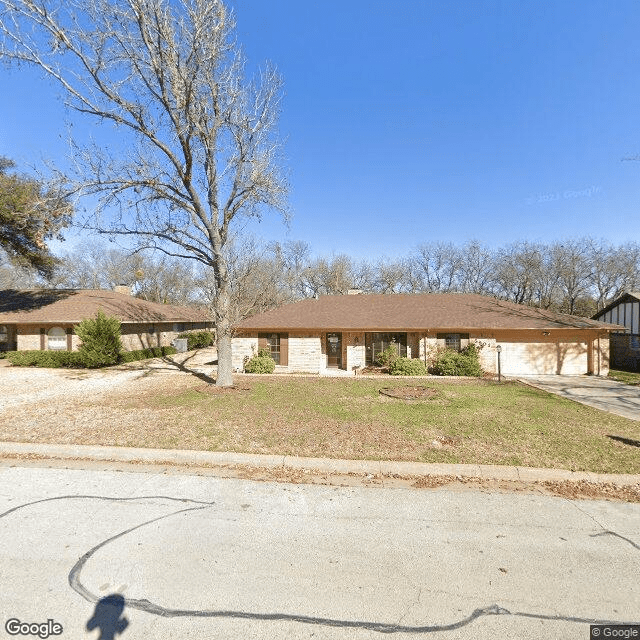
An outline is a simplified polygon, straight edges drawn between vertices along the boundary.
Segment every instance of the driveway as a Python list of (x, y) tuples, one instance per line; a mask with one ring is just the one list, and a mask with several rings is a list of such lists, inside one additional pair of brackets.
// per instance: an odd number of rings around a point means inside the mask
[(171, 358), (159, 358), (131, 363), (110, 368), (93, 370), (87, 369), (50, 369), (44, 368), (0, 366), (0, 388), (4, 389), (0, 397), (0, 412), (18, 405), (33, 403), (40, 403), (63, 397), (67, 399), (93, 397), (99, 394), (110, 392), (133, 380), (143, 377), (149, 373), (198, 375), (207, 379), (215, 372), (214, 362), (216, 357), (216, 349), (204, 349), (181, 354), (176, 354)]
[(521, 382), (595, 408), (640, 422), (640, 387), (623, 384), (607, 378), (592, 376), (576, 376), (542, 375), (519, 378)]

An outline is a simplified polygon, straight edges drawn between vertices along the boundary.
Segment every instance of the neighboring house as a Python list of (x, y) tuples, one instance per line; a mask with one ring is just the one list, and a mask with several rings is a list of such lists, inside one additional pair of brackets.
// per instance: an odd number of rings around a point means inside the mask
[(609, 365), (609, 333), (621, 327), (584, 318), (556, 313), (472, 294), (398, 294), (326, 296), (290, 304), (246, 319), (238, 324), (233, 342), (233, 367), (241, 371), (245, 361), (261, 348), (269, 349), (280, 370), (320, 372), (327, 368), (337, 368), (349, 371), (375, 363), (376, 356), (390, 344), (395, 344), (400, 354), (429, 361), (442, 348), (459, 350), (471, 342), (484, 345), (480, 352), (481, 366), (488, 372), (497, 372), (497, 345), (501, 346), (501, 371), (506, 375), (555, 374), (607, 374)]
[(149, 347), (166, 346), (182, 331), (213, 327), (206, 312), (198, 309), (161, 304), (138, 299), (130, 295), (128, 287), (118, 287), (119, 291), (93, 290), (0, 290), (0, 350), (76, 350), (81, 343), (72, 328), (86, 318), (94, 318), (100, 309), (108, 316), (115, 316), (121, 323), (122, 344), (125, 350), (135, 350)]
[(635, 371), (640, 371), (640, 292), (632, 292), (623, 294), (592, 317), (596, 320), (623, 325), (618, 331), (611, 334), (611, 366), (616, 368), (629, 369)]

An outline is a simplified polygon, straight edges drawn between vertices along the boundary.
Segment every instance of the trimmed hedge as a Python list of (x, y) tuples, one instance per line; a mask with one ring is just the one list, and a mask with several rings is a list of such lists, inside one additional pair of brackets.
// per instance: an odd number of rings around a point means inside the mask
[(86, 368), (87, 366), (80, 352), (58, 351), (14, 351), (6, 353), (6, 359), (10, 361), (14, 366), (31, 367), (62, 368)]
[(405, 357), (399, 357), (389, 366), (389, 373), (392, 375), (419, 376), (427, 375), (427, 370), (424, 362), (418, 359), (413, 359)]
[[(56, 351), (15, 351), (6, 352), (5, 356), (14, 366), (50, 368), (96, 368), (92, 360), (88, 361), (82, 352)], [(153, 348), (121, 353), (117, 363), (124, 363), (138, 361), (178, 353), (174, 347), (156, 347)]]
[(177, 350), (173, 347), (168, 346), (164, 347), (157, 347), (140, 350), (125, 352), (120, 353), (119, 363), (125, 363), (160, 357), (177, 353)]
[(187, 339), (187, 349), (190, 351), (196, 349), (209, 347), (214, 344), (214, 335), (212, 332), (204, 330), (204, 331), (181, 332), (177, 337), (180, 339)]

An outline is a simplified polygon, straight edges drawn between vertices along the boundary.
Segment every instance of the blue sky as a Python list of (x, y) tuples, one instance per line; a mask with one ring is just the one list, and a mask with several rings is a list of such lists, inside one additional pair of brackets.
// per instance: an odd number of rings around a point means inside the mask
[[(284, 76), (285, 92), (280, 128), (286, 139), (293, 219), (288, 231), (277, 218), (266, 218), (254, 231), (268, 239), (307, 240), (316, 254), (347, 253), (355, 257), (402, 256), (419, 242), (479, 240), (493, 247), (522, 239), (546, 241), (587, 234), (619, 243), (640, 238), (640, 5), (632, 0), (538, 2), (529, 0), (438, 2), (407, 0), (397, 3), (368, 0), (326, 0), (321, 2), (233, 0), (240, 41), (253, 68), (270, 59)], [(0, 70), (0, 152), (25, 164), (65, 155), (64, 111), (52, 86), (31, 72)], [(90, 131), (86, 122), (77, 121), (79, 132)]]

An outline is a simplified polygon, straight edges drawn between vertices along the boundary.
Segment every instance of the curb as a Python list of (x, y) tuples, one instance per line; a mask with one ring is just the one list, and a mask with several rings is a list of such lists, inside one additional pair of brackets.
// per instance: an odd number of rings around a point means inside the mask
[(397, 477), (434, 476), (453, 476), (461, 478), (518, 482), (553, 481), (557, 482), (568, 481), (612, 484), (618, 487), (640, 485), (640, 475), (622, 474), (601, 474), (590, 472), (577, 472), (560, 469), (545, 469), (491, 465), (457, 464), (439, 464), (408, 462), (329, 459), (287, 456), (180, 450), (30, 443), (0, 442), (0, 456), (35, 456), (39, 458), (61, 460), (80, 460), (163, 465), (227, 467), (240, 465), (261, 468), (277, 468), (333, 474), (380, 475)]

